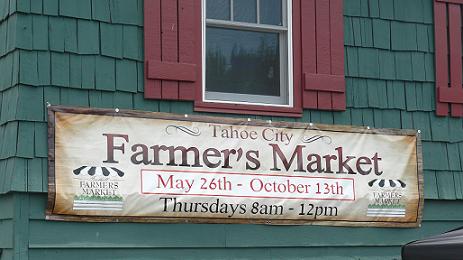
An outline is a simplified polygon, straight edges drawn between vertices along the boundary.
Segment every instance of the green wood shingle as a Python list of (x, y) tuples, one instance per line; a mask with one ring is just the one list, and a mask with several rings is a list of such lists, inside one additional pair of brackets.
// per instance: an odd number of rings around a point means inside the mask
[(423, 172), (424, 182), (424, 195), (425, 199), (437, 199), (439, 198), (437, 182), (435, 171), (429, 171), (427, 170)]
[(394, 50), (417, 50), (417, 35), (416, 24), (412, 23), (406, 23), (402, 22), (392, 21), (391, 24), (391, 48)]
[(1, 40), (0, 41), (0, 55), (2, 56), (6, 53), (7, 49), (7, 32), (8, 28), (7, 25), (7, 21), (5, 21), (0, 23), (0, 39), (3, 39)]
[(419, 0), (405, 0), (407, 1), (399, 0), (394, 0), (394, 9), (395, 19), (403, 21), (416, 22), (422, 22), (423, 20), (423, 4), (421, 4), (425, 1)]
[(416, 52), (415, 52), (411, 54), (412, 60), (412, 66), (413, 76), (413, 80), (418, 81), (424, 81), (426, 80), (425, 63), (425, 58), (424, 53)]
[(110, 22), (111, 17), (110, 8), (110, 3), (109, 5), (110, 0), (99, 0), (95, 1), (96, 0), (92, 1), (92, 19), (94, 20), (106, 22)]
[(374, 46), (376, 48), (386, 49), (390, 49), (390, 22), (385, 20), (377, 19), (373, 19), (372, 24), (372, 26)]
[(88, 107), (89, 105), (88, 90), (70, 89), (71, 88), (67, 89), (61, 89), (60, 92), (60, 102), (61, 104), (66, 106), (81, 107)]
[(147, 111), (158, 112), (159, 110), (159, 102), (155, 100), (148, 100), (144, 98), (144, 93), (138, 93), (133, 95), (133, 100), (134, 109), (137, 110)]
[(137, 86), (138, 92), (144, 92), (144, 63), (142, 62), (138, 62), (137, 65)]
[(124, 24), (128, 24), (137, 25), (138, 21), (137, 17), (142, 15), (143, 14), (139, 13), (139, 9), (136, 2), (132, 1), (120, 0), (112, 0), (111, 2), (110, 0), (111, 19), (113, 23)]
[(6, 46), (6, 50), (7, 52), (12, 50), (16, 48), (17, 26), (18, 15), (14, 15), (9, 18), (7, 24), (7, 33), (6, 42), (7, 40)]
[(421, 101), (422, 101), (422, 105), (420, 108), (420, 110), (425, 111), (433, 111), (434, 109), (435, 104), (434, 101), (435, 91), (435, 87), (433, 83), (422, 83), (421, 85), (422, 97), (423, 97)]
[(80, 55), (70, 55), (70, 87), (79, 88), (81, 88), (82, 84), (82, 60)]
[(5, 140), (8, 140), (17, 140), (18, 128), (18, 122), (9, 122), (1, 127), (2, 136), (2, 140), (6, 141), (2, 141), (1, 149), (2, 147), (0, 156), (3, 160), (3, 158), (7, 158), (14, 157), (16, 154), (17, 149), (16, 142), (11, 142)]
[(132, 95), (131, 93), (119, 92), (115, 92), (114, 94), (113, 92), (114, 98), (114, 107), (116, 107), (122, 109), (133, 109), (133, 100)]
[(401, 123), (402, 129), (414, 129), (413, 124), (413, 122), (412, 113), (404, 111), (401, 111)]
[(379, 75), (379, 68), (378, 51), (377, 49), (367, 48), (358, 48), (359, 66), (359, 76), (371, 78), (377, 78)]
[(414, 112), (412, 115), (413, 124), (413, 128), (417, 130), (421, 130), (421, 136), (423, 140), (431, 140), (431, 128), (429, 116), (429, 113), (423, 112)]
[(375, 123), (374, 122), (374, 116), (373, 109), (367, 108), (362, 110), (362, 117), (363, 125), (366, 126), (373, 127)]
[(27, 191), (27, 185), (25, 181), (23, 180), (27, 180), (27, 169), (26, 160), (21, 158), (13, 158), (8, 160), (7, 165), (7, 172), (11, 172), (10, 189), (10, 190), (15, 191)]
[(98, 22), (78, 19), (77, 24), (78, 49), (79, 54), (99, 54), (100, 39), (99, 36), (99, 26)]
[[(435, 142), (423, 141), (423, 165), (425, 170), (429, 170), (448, 171), (449, 167), (447, 155), (447, 148), (445, 143)], [(437, 173), (438, 174), (441, 172)]]
[[(42, 179), (43, 179), (42, 175), (46, 175), (47, 173), (46, 172), (42, 172), (42, 159), (40, 158), (36, 158), (28, 160), (27, 161), (27, 188), (28, 192), (42, 192)], [(31, 128), (34, 129), (34, 127)]]
[(434, 26), (428, 26), (428, 38), (429, 50), (430, 52), (434, 52)]
[(105, 57), (99, 56), (101, 57), (96, 57), (96, 70), (95, 79), (96, 89), (103, 90), (114, 91), (115, 89), (115, 60), (111, 58)]
[(28, 51), (20, 51), (20, 83), (24, 84), (33, 85), (35, 86), (40, 84), (39, 83), (38, 64), (37, 54), (36, 52)]
[(433, 1), (425, 1), (422, 3), (423, 7), (423, 22), (428, 24), (432, 24), (433, 22)]
[(58, 53), (52, 52), (51, 55), (51, 75), (51, 79), (52, 85), (59, 86), (68, 87), (69, 85), (69, 74), (70, 76), (69, 67), (69, 54), (65, 53)]
[(352, 22), (352, 27), (354, 39), (354, 45), (357, 46), (362, 46), (361, 43), (362, 45), (361, 25), (360, 18), (354, 17), (351, 18)]
[(386, 81), (382, 80), (373, 80), (369, 79), (371, 80), (367, 80), (368, 90), (368, 99), (369, 107), (376, 108), (386, 108), (388, 107), (387, 100), (387, 92)]
[(108, 24), (104, 23), (100, 23), (100, 28), (101, 54), (107, 56), (119, 58), (122, 58), (123, 54), (122, 43), (123, 45), (122, 36), (122, 26), (120, 25)]
[(0, 77), (0, 89), (6, 89), (12, 86), (13, 74), (13, 64), (14, 56), (13, 54), (9, 54), (0, 59), (0, 68), (2, 72), (2, 77)]
[(378, 51), (379, 71), (379, 77), (382, 79), (388, 79), (392, 80), (396, 78), (395, 65), (395, 58), (394, 53), (390, 51), (380, 50)]
[(369, 16), (373, 18), (378, 18), (380, 13), (379, 10), (379, 0), (369, 0)]
[(30, 3), (30, 12), (36, 14), (42, 14), (43, 10), (43, 0), (31, 0)]
[(123, 26), (123, 57), (136, 60), (141, 61), (143, 60), (142, 53), (143, 31), (139, 27), (133, 26)]
[(43, 13), (46, 15), (57, 16), (59, 12), (59, 5), (58, 1), (60, 0), (43, 0)]
[(346, 78), (345, 83), (346, 81), (346, 93), (345, 91), (346, 97), (346, 107), (353, 107), (354, 105), (354, 86), (355, 88), (353, 81), (354, 83), (354, 79), (350, 78)]
[(10, 121), (15, 120), (16, 113), (18, 102), (19, 91), (17, 87), (16, 87), (3, 91), (2, 96), (2, 104), (0, 118), (1, 116), (1, 121), (2, 123)]
[(76, 19), (65, 18), (63, 19), (65, 30), (65, 35), (64, 39), (65, 47), (65, 51), (68, 52), (76, 53), (78, 52), (77, 41), (77, 23)]
[(105, 108), (114, 108), (114, 93), (110, 92), (102, 91), (101, 94), (101, 102), (100, 107)]
[(434, 81), (435, 79), (434, 61), (434, 57), (432, 54), (426, 53), (424, 62), (425, 68), (426, 81)]
[[(193, 112), (193, 102), (177, 101), (176, 101), (172, 103), (172, 110), (171, 108), (172, 113), (181, 114), (192, 114)], [(325, 119), (329, 121), (329, 116), (331, 115), (326, 115), (326, 117)], [(135, 107), (135, 102), (134, 105)], [(322, 117), (323, 119), (323, 116)], [(332, 119), (332, 116), (331, 117)], [(331, 121), (332, 123), (332, 120)]]
[(344, 16), (344, 43), (345, 45), (354, 46), (354, 40), (352, 24), (352, 20), (350, 17)]
[(455, 182), (454, 177), (452, 172), (442, 171), (437, 171), (436, 174), (438, 189), (439, 199), (449, 200), (453, 200), (456, 199), (455, 184)]
[(394, 18), (394, 2), (390, 0), (379, 0), (379, 4), (380, 16), (381, 18), (390, 20)]
[(47, 152), (48, 148), (47, 141), (48, 141), (47, 128), (47, 123), (41, 122), (35, 122), (34, 127), (34, 145), (35, 157), (46, 158), (47, 158), (48, 154)]
[(346, 71), (346, 75), (351, 76), (358, 76), (359, 74), (359, 67), (358, 52), (358, 48), (350, 47), (346, 47), (345, 50), (346, 50), (347, 58), (347, 63), (348, 71)]
[(353, 95), (354, 93), (353, 102), (354, 107), (359, 108), (364, 108), (368, 107), (368, 92), (367, 81), (364, 79), (355, 79), (357, 80), (353, 80), (354, 90)]
[(341, 125), (350, 125), (351, 123), (351, 114), (349, 110), (345, 110), (347, 111), (344, 111), (333, 113), (333, 120), (334, 124)]
[(0, 21), (2, 21), (8, 16), (9, 12), (9, 0), (3, 0), (1, 1), (0, 2)]
[(463, 134), (462, 119), (460, 118), (450, 117), (448, 118), (449, 128), (449, 141), (452, 142), (458, 142), (462, 143), (463, 141)]
[[(31, 11), (31, 7), (30, 0), (16, 0), (16, 9), (18, 12), (29, 13)], [(11, 1), (10, 2), (11, 4)]]
[(43, 92), (43, 90), (39, 87), (30, 87), (21, 85), (17, 87), (19, 91), (18, 99), (17, 104), (16, 119), (22, 120), (33, 121), (42, 121), (44, 116)]
[(55, 51), (64, 52), (65, 46), (65, 31), (64, 18), (60, 17), (49, 17), (49, 46), (51, 51)]
[(82, 64), (82, 88), (87, 89), (95, 89), (96, 71), (96, 64), (95, 57), (86, 55), (85, 56), (81, 56)]
[(33, 16), (32, 17), (32, 25), (33, 49), (36, 50), (48, 50), (49, 46), (48, 41), (49, 36), (48, 35), (48, 17), (44, 16), (41, 16), (35, 15)]
[(31, 145), (34, 141), (34, 124), (35, 123), (31, 122), (21, 121), (23, 122), (19, 122), (18, 128), (17, 145), (17, 154), (15, 154), (19, 157), (26, 158), (34, 158), (34, 147), (35, 146)]
[(44, 97), (43, 102), (46, 106), (47, 101), (50, 105), (59, 105), (60, 103), (60, 89), (57, 87), (48, 86), (43, 88), (43, 95)]
[(38, 71), (38, 75), (39, 85), (49, 85), (51, 81), (50, 77), (51, 71), (51, 62), (50, 53), (48, 52), (37, 52), (37, 59), (38, 63), (37, 67)]
[(401, 114), (399, 110), (381, 110), (382, 121), (383, 121), (382, 127), (389, 128), (393, 128), (400, 129), (401, 127)]
[(16, 30), (15, 47), (23, 49), (31, 50), (32, 48), (32, 16), (30, 15), (21, 14), (17, 14), (17, 21), (16, 26), (17, 26)]
[(358, 126), (362, 126), (363, 124), (363, 114), (362, 109), (351, 109), (351, 119), (352, 125)]
[(395, 52), (396, 77), (397, 79), (406, 80), (413, 80), (413, 75), (411, 58), (411, 54), (408, 52)]
[(91, 0), (81, 0), (77, 1), (73, 0), (60, 0), (59, 3), (59, 11), (60, 15), (64, 16), (75, 17), (73, 18), (91, 19)]
[(453, 172), (455, 184), (455, 187), (456, 199), (463, 199), (463, 173), (459, 172)]
[(454, 171), (458, 171), (458, 172), (462, 171), (461, 164), (461, 157), (458, 144), (454, 143), (456, 144), (447, 143), (447, 151), (449, 162), (449, 170)]
[(136, 93), (137, 91), (137, 64), (135, 61), (125, 60), (117, 60), (116, 63), (116, 90), (126, 91)]
[(363, 17), (368, 17), (369, 15), (369, 0), (360, 0), (360, 15)]
[(349, 1), (345, 1), (344, 6), (344, 15), (351, 16), (360, 16), (361, 8), (361, 1), (359, 0), (351, 0)]
[[(371, 19), (366, 18), (362, 18), (360, 22), (361, 22), (361, 32), (362, 46), (365, 47), (373, 47), (373, 32), (372, 23)], [(369, 0), (365, 0), (367, 1)]]
[(430, 25), (416, 24), (417, 36), (417, 47), (418, 51), (421, 51), (426, 52), (429, 50), (428, 33), (428, 26)]
[(404, 82), (398, 81), (388, 81), (387, 86), (388, 104), (389, 108), (401, 109), (405, 109), (406, 107), (405, 89), (405, 85)]
[(448, 142), (449, 140), (449, 129), (448, 118), (446, 117), (442, 117), (434, 115), (436, 114), (432, 114), (430, 115), (431, 121), (432, 139), (433, 141), (437, 141)]

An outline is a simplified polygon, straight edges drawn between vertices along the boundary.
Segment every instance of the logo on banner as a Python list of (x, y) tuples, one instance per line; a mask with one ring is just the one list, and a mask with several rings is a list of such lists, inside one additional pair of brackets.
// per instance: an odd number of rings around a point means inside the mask
[(395, 180), (391, 179), (374, 179), (367, 184), (372, 189), (370, 200), (371, 203), (368, 205), (367, 212), (367, 217), (382, 217), (401, 218), (405, 217), (406, 213), (406, 207), (404, 202), (403, 204), (404, 195), (404, 191), (407, 185), (402, 181), (398, 179)]
[(92, 210), (111, 211), (115, 210), (118, 211), (122, 210), (124, 205), (123, 198), (119, 192), (121, 179), (124, 175), (124, 172), (114, 167), (81, 166), (73, 170), (75, 177), (78, 181), (79, 185), (78, 189), (79, 193), (75, 195), (73, 205), (73, 210)]

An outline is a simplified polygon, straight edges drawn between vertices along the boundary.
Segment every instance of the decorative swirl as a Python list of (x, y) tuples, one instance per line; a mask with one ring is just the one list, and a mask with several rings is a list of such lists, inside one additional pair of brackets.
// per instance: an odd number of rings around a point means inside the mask
[(327, 136), (319, 135), (314, 135), (316, 136), (308, 137), (304, 136), (302, 140), (302, 142), (306, 143), (310, 143), (314, 142), (318, 140), (322, 140), (325, 144), (331, 144), (332, 142), (332, 141), (331, 137)]
[(173, 134), (168, 130), (173, 128), (177, 130), (177, 131), (181, 131), (189, 135), (194, 136), (199, 136), (201, 133), (199, 129), (197, 128), (189, 128), (184, 126), (172, 125), (168, 125), (165, 130), (168, 135), (169, 135)]

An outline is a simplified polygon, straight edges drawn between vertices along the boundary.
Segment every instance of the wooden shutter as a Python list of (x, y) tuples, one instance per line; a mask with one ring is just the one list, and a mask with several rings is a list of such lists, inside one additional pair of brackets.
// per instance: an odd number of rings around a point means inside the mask
[(442, 116), (447, 116), (451, 111), (451, 115), (457, 117), (463, 117), (463, 99), (462, 76), (462, 46), (461, 29), (462, 23), (461, 8), (463, 4), (463, 0), (434, 0), (435, 48), (436, 78), (436, 114)]
[(344, 47), (343, 24), (343, 0), (302, 0), (300, 3), (300, 10), (294, 8), (294, 12), (300, 12), (300, 14), (293, 14), (301, 17), (301, 21), (300, 32), (296, 31), (294, 33), (301, 33), (302, 83), (302, 101), (304, 108), (331, 110), (345, 110), (346, 106), (344, 70)]
[(144, 7), (145, 58), (145, 98), (156, 99), (181, 100), (195, 100), (195, 90), (201, 86), (201, 0), (144, 0)]

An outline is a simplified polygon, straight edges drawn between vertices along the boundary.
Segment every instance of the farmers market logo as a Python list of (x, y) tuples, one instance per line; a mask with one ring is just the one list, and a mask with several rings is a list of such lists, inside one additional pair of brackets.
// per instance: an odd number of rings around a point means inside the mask
[(72, 171), (79, 181), (79, 185), (77, 195), (74, 197), (73, 210), (98, 210), (111, 211), (116, 210), (118, 211), (123, 209), (123, 198), (119, 192), (121, 178), (124, 176), (124, 172), (114, 167), (81, 166)]
[(405, 203), (403, 203), (404, 191), (407, 185), (403, 181), (396, 179), (397, 180), (389, 179), (374, 179), (367, 184), (371, 188), (370, 199), (370, 204), (368, 205), (367, 214), (368, 217), (383, 217), (396, 218), (405, 217), (406, 211)]

